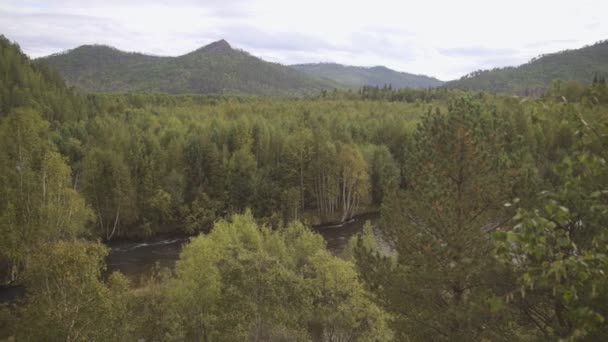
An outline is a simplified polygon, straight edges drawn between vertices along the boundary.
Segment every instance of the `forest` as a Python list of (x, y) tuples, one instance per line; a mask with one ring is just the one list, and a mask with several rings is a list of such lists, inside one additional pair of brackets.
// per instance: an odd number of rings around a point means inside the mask
[(533, 57), (529, 62), (516, 67), (495, 68), (490, 70), (479, 70), (468, 74), (457, 80), (448, 82), (447, 86), (453, 88), (468, 89), (515, 93), (527, 96), (537, 96), (544, 93), (556, 80), (579, 82), (585, 84), (590, 84), (592, 79), (598, 75), (606, 75), (608, 71), (608, 40), (602, 40), (594, 44), (573, 50), (567, 50)]
[(86, 45), (64, 52), (45, 57), (40, 60), (59, 72), (66, 81), (84, 91), (101, 92), (133, 91), (162, 92), (175, 94), (186, 93), (221, 93), (228, 94), (279, 95), (312, 94), (327, 88), (339, 87), (339, 84), (328, 79), (314, 78), (279, 64), (267, 62), (244, 51), (232, 48), (224, 39), (207, 45), (178, 57), (162, 57), (121, 51), (112, 47), (100, 45)]
[[(19, 300), (0, 304), (0, 340), (17, 341), (608, 341), (608, 166), (608, 88), (603, 75), (596, 75), (587, 85), (570, 80), (558, 81), (541, 97), (523, 97), (446, 88), (418, 89), (367, 86), (357, 90), (325, 90), (314, 95), (294, 97), (264, 97), (240, 95), (173, 95), (157, 93), (120, 93), (86, 94), (66, 85), (58, 74), (41, 61), (31, 61), (16, 44), (3, 37), (0, 41), (0, 275), (3, 287), (23, 286), (27, 293)], [(184, 234), (189, 236), (174, 269), (158, 267), (137, 282), (118, 272), (106, 273), (107, 242), (124, 239), (144, 239), (162, 234)], [(380, 220), (352, 238), (343, 253), (333, 254), (311, 226), (344, 222), (369, 211), (380, 213)]]

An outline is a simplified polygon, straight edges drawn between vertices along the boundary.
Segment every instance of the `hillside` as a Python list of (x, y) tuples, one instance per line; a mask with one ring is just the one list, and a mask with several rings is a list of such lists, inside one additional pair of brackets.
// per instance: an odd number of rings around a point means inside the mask
[(17, 107), (29, 107), (37, 110), (47, 119), (51, 121), (58, 120), (73, 119), (87, 114), (83, 109), (83, 98), (67, 87), (61, 76), (43, 64), (34, 63), (24, 54), (16, 43), (12, 43), (4, 36), (0, 34), (0, 84), (0, 118), (8, 114)]
[(403, 72), (399, 72), (382, 66), (370, 67), (365, 67), (349, 66), (332, 63), (317, 63), (315, 64), (304, 64), (292, 65), (292, 68), (307, 73), (307, 74), (337, 82), (351, 88), (358, 88), (364, 86), (378, 86), (391, 85), (393, 89), (408, 88), (427, 88), (441, 86), (443, 82), (435, 78), (422, 75), (416, 75)]
[(457, 80), (446, 83), (447, 87), (454, 88), (496, 91), (523, 94), (532, 94), (541, 92), (549, 87), (554, 80), (575, 80), (585, 84), (590, 84), (595, 75), (608, 75), (608, 40), (578, 49), (543, 55), (517, 67), (510, 67), (474, 72)]
[(125, 52), (111, 47), (99, 45), (85, 45), (62, 53), (49, 56), (40, 59), (59, 72), (69, 84), (90, 92), (145, 91), (149, 92), (182, 93), (235, 93), (259, 95), (291, 95), (315, 93), (321, 90), (336, 87), (335, 83), (310, 77), (283, 65), (264, 61), (243, 51), (234, 49), (224, 40), (220, 40), (187, 54), (176, 57), (164, 57)]

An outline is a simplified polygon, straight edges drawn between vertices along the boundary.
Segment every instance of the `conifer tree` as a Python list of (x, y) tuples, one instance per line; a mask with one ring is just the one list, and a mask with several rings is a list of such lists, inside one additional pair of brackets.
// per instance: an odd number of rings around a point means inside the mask
[(501, 276), (491, 255), (492, 249), (489, 232), (502, 225), (510, 216), (503, 204), (512, 198), (514, 186), (520, 178), (519, 164), (520, 150), (506, 122), (468, 98), (463, 98), (452, 104), (445, 115), (433, 111), (423, 118), (414, 134), (406, 156), (404, 188), (394, 192), (384, 203), (380, 228), (383, 237), (395, 252), (391, 258), (370, 255), (366, 247), (357, 251), (360, 268), (365, 271), (368, 285), (377, 292), (381, 301), (389, 311), (395, 314), (395, 326), (400, 339), (460, 341), (471, 341), (486, 338), (494, 340), (502, 337), (502, 322), (492, 315), (487, 301), (493, 293), (502, 292)]

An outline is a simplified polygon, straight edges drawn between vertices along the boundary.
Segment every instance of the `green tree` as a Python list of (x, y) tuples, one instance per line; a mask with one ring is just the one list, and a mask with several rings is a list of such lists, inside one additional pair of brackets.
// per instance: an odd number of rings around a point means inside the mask
[(396, 189), (400, 177), (399, 168), (393, 157), (388, 149), (385, 145), (368, 145), (362, 150), (369, 167), (369, 177), (371, 197), (371, 203), (379, 206), (387, 194), (394, 189)]
[(423, 118), (414, 134), (406, 159), (406, 188), (390, 194), (383, 205), (380, 231), (393, 250), (394, 256), (384, 257), (363, 247), (358, 253), (358, 262), (369, 287), (378, 293), (380, 301), (391, 312), (395, 314), (395, 326), (399, 339), (430, 340), (450, 340), (509, 339), (499, 316), (493, 315), (487, 302), (494, 292), (500, 293), (504, 284), (496, 263), (488, 255), (493, 250), (488, 232), (500, 226), (509, 215), (503, 204), (513, 196), (513, 188), (519, 177), (519, 150), (506, 123), (495, 115), (484, 111), (480, 104), (465, 98), (452, 103), (447, 114), (431, 113)]
[(119, 273), (112, 274), (107, 282), (101, 282), (101, 275), (104, 270), (104, 258), (107, 254), (107, 250), (102, 244), (75, 240), (45, 244), (29, 256), (25, 282), (28, 292), (25, 305), (17, 310), (17, 324), (14, 332), (17, 340), (85, 341), (98, 340), (129, 341), (130, 339), (128, 281)]
[(151, 235), (156, 227), (161, 223), (162, 216), (167, 217), (171, 200), (161, 187), (161, 176), (164, 170), (164, 166), (160, 162), (160, 146), (158, 138), (146, 131), (135, 133), (129, 145), (128, 157), (129, 169), (136, 198), (136, 204), (138, 212), (138, 233), (145, 235)]
[(556, 80), (553, 85), (549, 92), (550, 96), (560, 100), (571, 102), (579, 101), (583, 95), (585, 90), (585, 86), (579, 82), (574, 80), (563, 81), (561, 80)]
[(386, 325), (388, 316), (382, 309), (370, 301), (370, 297), (359, 281), (357, 273), (350, 262), (333, 256), (328, 253), (317, 253), (311, 259), (305, 270), (305, 276), (312, 281), (313, 289), (313, 304), (312, 317), (308, 324), (311, 328), (311, 334), (317, 341), (386, 341), (392, 339), (392, 334)]
[(497, 245), (497, 258), (514, 271), (517, 281), (516, 289), (504, 296), (505, 301), (518, 309), (526, 321), (531, 323), (526, 327), (540, 337), (550, 340), (579, 340), (596, 341), (608, 339), (608, 310), (606, 306), (608, 299), (608, 235), (605, 228), (608, 217), (608, 169), (606, 165), (606, 151), (607, 145), (605, 128), (596, 124), (588, 125), (581, 119), (572, 127), (578, 132), (577, 143), (567, 157), (557, 164), (554, 171), (558, 178), (555, 187), (539, 194), (532, 209), (520, 208), (511, 227), (495, 234)]
[(177, 330), (183, 333), (181, 338), (200, 340), (308, 340), (311, 334), (325, 341), (348, 340), (385, 340), (389, 338), (385, 324), (386, 317), (382, 310), (372, 303), (359, 281), (352, 263), (331, 256), (325, 249), (322, 237), (309, 231), (300, 224), (292, 224), (288, 228), (272, 231), (255, 223), (250, 213), (233, 216), (231, 221), (220, 221), (208, 235), (200, 236), (185, 247), (177, 265), (177, 277), (169, 287), (169, 297), (173, 312), (179, 323)]
[(369, 175), (367, 163), (359, 149), (355, 146), (340, 144), (338, 148), (337, 162), (340, 168), (340, 186), (341, 190), (339, 196), (342, 203), (342, 221), (352, 218), (360, 204), (369, 202)]
[(222, 160), (222, 156), (217, 146), (207, 135), (209, 133), (202, 131), (195, 131), (190, 137), (185, 146), (183, 152), (185, 164), (184, 174), (186, 179), (186, 185), (187, 189), (186, 194), (187, 200), (191, 201), (199, 196), (202, 191), (214, 199), (222, 202), (226, 200), (225, 196), (226, 188), (226, 171)]
[(319, 217), (321, 221), (325, 221), (334, 219), (335, 214), (339, 207), (339, 175), (340, 170), (335, 162), (337, 154), (335, 144), (319, 136), (314, 146), (313, 152), (314, 158), (312, 162), (311, 169), (312, 186)]
[(302, 211), (306, 202), (305, 196), (306, 192), (306, 177), (308, 170), (310, 161), (312, 157), (312, 149), (313, 135), (310, 129), (303, 128), (293, 134), (289, 135), (288, 139), (286, 142), (286, 150), (288, 165), (287, 171), (290, 175), (294, 175), (297, 181), (299, 192), (299, 196), (298, 205), (295, 207), (294, 216), (296, 220), (298, 217), (298, 209)]
[(228, 180), (229, 188), (228, 190), (230, 202), (233, 210), (242, 211), (249, 206), (251, 206), (256, 186), (256, 177), (257, 163), (255, 157), (250, 151), (248, 147), (243, 147), (236, 151), (231, 157), (228, 164)]
[(20, 49), (16, 43), (12, 43), (5, 37), (0, 35), (0, 85), (0, 118), (20, 107), (26, 107), (34, 109), (45, 119), (52, 122), (72, 122), (85, 118), (88, 113), (88, 109), (84, 102), (83, 97), (67, 87), (65, 83), (58, 74), (50, 69), (45, 64), (32, 62)]
[(95, 212), (97, 220), (98, 234), (108, 240), (117, 235), (122, 234), (121, 228), (135, 222), (138, 216), (138, 211), (136, 197), (136, 190), (133, 184), (130, 171), (120, 155), (110, 151), (97, 148), (93, 148), (88, 152), (83, 161), (82, 172), (82, 190), (85, 196), (92, 206)]
[(23, 265), (27, 257), (31, 253), (43, 242), (65, 238), (70, 238), (84, 234), (88, 224), (92, 218), (92, 214), (82, 198), (72, 187), (71, 169), (50, 140), (50, 131), (47, 122), (40, 117), (38, 113), (28, 109), (20, 109), (12, 112), (0, 121), (0, 244), (1, 254), (13, 261), (13, 281), (19, 268)]

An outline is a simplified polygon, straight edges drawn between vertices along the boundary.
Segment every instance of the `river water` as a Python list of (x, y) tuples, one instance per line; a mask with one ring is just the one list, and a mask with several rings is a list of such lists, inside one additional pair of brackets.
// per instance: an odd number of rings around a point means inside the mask
[[(166, 267), (173, 268), (185, 243), (189, 241), (190, 237), (181, 237), (158, 238), (143, 242), (136, 242), (120, 241), (107, 243), (110, 250), (107, 260), (107, 264), (108, 272), (119, 271), (137, 283), (142, 276), (149, 274), (156, 264), (162, 267)], [(369, 220), (372, 224), (376, 223), (379, 217), (379, 214), (366, 214), (357, 216), (352, 221), (339, 225), (328, 225), (313, 227), (313, 229), (324, 237), (326, 241), (328, 250), (337, 255), (342, 252), (351, 237), (362, 230), (365, 222)]]
[[(191, 238), (186, 236), (155, 238), (144, 241), (112, 241), (107, 244), (110, 250), (107, 260), (107, 274), (115, 271), (119, 271), (129, 278), (136, 284), (140, 283), (141, 279), (150, 273), (157, 263), (161, 267), (173, 268), (183, 247)], [(379, 213), (357, 215), (352, 221), (339, 225), (327, 225), (312, 227), (315, 231), (322, 235), (326, 241), (328, 249), (336, 255), (340, 254), (346, 246), (351, 237), (362, 230), (364, 225), (368, 219), (374, 226), (379, 218)], [(10, 287), (8, 288), (0, 288), (0, 303), (9, 302), (23, 296), (25, 292), (22, 287)]]

